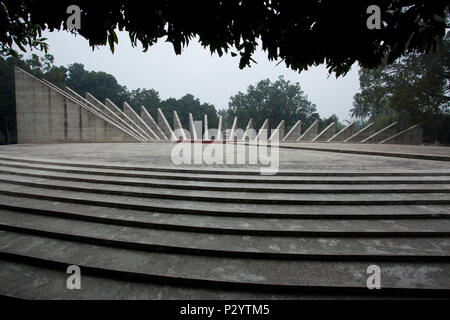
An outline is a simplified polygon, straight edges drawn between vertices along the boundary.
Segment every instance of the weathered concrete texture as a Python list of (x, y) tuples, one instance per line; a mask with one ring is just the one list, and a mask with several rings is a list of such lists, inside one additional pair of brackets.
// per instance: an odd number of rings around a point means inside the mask
[(158, 126), (161, 128), (165, 135), (173, 141), (175, 141), (178, 139), (177, 138), (169, 124), (161, 109), (159, 108), (157, 109), (158, 115)]
[(255, 137), (255, 141), (259, 140), (266, 141), (267, 141), (268, 137), (269, 129), (269, 121), (267, 118), (263, 123), (261, 127), (258, 132), (257, 136)]
[(229, 131), (228, 129), (227, 140), (235, 140), (236, 136), (235, 138), (235, 131), (237, 126), (237, 122), (238, 118), (236, 117), (234, 117), (234, 118), (231, 129)]
[(298, 142), (301, 141), (305, 142), (312, 141), (316, 136), (318, 132), (318, 120), (316, 120), (296, 141)]
[(400, 144), (419, 145), (422, 143), (423, 139), (423, 128), (419, 125), (416, 125), (404, 130), (397, 134), (393, 136), (381, 141), (380, 144)]
[(254, 140), (256, 136), (255, 131), (253, 128), (253, 119), (249, 119), (249, 120), (246, 126), (242, 139), (242, 141), (249, 140)]
[(55, 86), (51, 86), (16, 67), (15, 72), (15, 88), (18, 143), (78, 142), (125, 142), (138, 141), (136, 139), (99, 112), (74, 98)]
[(135, 124), (143, 130), (150, 141), (155, 140), (159, 140), (158, 136), (155, 133), (142, 119), (135, 111), (127, 102), (123, 102), (123, 109), (125, 114), (131, 119), (132, 119)]
[(139, 135), (142, 141), (144, 141), (148, 140), (146, 135), (141, 128), (135, 125), (134, 121), (129, 118), (125, 113), (110, 100), (106, 97), (104, 105), (119, 117), (131, 128)]
[(177, 138), (177, 139), (186, 140), (187, 140), (187, 137), (185, 132), (183, 128), (177, 112), (174, 109), (173, 114), (173, 124), (174, 132)]
[(345, 140), (343, 141), (346, 142), (352, 143), (359, 142), (370, 136), (375, 132), (374, 123), (369, 123), (351, 136)]
[(208, 119), (207, 114), (204, 114), (204, 123), (203, 121), (204, 128), (203, 139), (205, 140), (209, 140), (209, 136)]
[(398, 132), (398, 126), (397, 122), (395, 122), (391, 124), (380, 130), (368, 137), (361, 141), (361, 143), (376, 143), (386, 139), (394, 135)]
[(223, 121), (221, 116), (219, 116), (218, 122), (218, 126), (216, 135), (215, 140), (223, 140), (222, 127), (222, 121)]
[(327, 142), (340, 142), (345, 140), (352, 136), (355, 132), (355, 122), (352, 122), (338, 132), (329, 139), (328, 138)]
[(273, 130), (269, 139), (269, 141), (273, 141), (275, 140), (279, 141), (283, 139), (284, 135), (285, 124), (284, 120), (282, 120), (277, 127)]
[(296, 141), (301, 135), (301, 120), (298, 120), (282, 140), (282, 141), (286, 142), (291, 141)]
[[(0, 295), (24, 298), (104, 298), (161, 297), (191, 299), (192, 290), (221, 290), (230, 298), (237, 299), (244, 291), (251, 300), (261, 293), (291, 294), (295, 299), (309, 297), (311, 293), (342, 298), (367, 296), (386, 298), (392, 295), (399, 297), (448, 297), (450, 292), (450, 202), (448, 198), (450, 187), (450, 170), (445, 162), (281, 149), (280, 164), (284, 169), (289, 162), (293, 170), (283, 170), (272, 176), (263, 176), (254, 168), (225, 168), (180, 167), (170, 162), (171, 149), (182, 144), (165, 143), (103, 144), (63, 144), (0, 146)], [(66, 290), (67, 265), (79, 265), (82, 273), (82, 290)], [(381, 290), (367, 289), (367, 267), (374, 264), (381, 268)], [(372, 148), (397, 151), (397, 145), (380, 144), (370, 145), (354, 144), (355, 148)], [(299, 148), (310, 145), (321, 147), (350, 144), (321, 143), (291, 143)], [(426, 150), (424, 146), (398, 146), (398, 149)], [(163, 292), (151, 288), (154, 284), (171, 286)], [(124, 279), (131, 280), (125, 287), (111, 284)], [(138, 294), (134, 290), (138, 285), (144, 286)], [(215, 146), (235, 146), (218, 142)], [(447, 154), (445, 148), (433, 149)], [(212, 145), (198, 144), (202, 149)]]
[(198, 140), (198, 136), (197, 131), (195, 127), (193, 118), (192, 113), (189, 113), (189, 127), (190, 139), (197, 140)]
[(147, 139), (133, 126), (132, 126), (115, 112), (99, 101), (92, 95), (88, 93), (86, 93), (86, 100), (91, 104), (101, 110), (106, 114), (117, 124), (123, 128), (123, 130), (127, 132), (138, 140), (140, 141), (144, 141)]
[(144, 122), (151, 128), (158, 137), (159, 138), (163, 140), (168, 140), (168, 138), (161, 129), (151, 115), (144, 106), (141, 106), (141, 117)]
[(312, 142), (321, 141), (326, 141), (332, 137), (336, 132), (336, 122), (333, 122), (320, 132), (317, 136), (313, 138)]

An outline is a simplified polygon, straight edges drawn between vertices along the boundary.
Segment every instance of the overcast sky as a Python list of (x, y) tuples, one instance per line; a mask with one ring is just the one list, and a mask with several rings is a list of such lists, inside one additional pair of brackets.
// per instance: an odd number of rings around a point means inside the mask
[(223, 109), (228, 107), (229, 97), (240, 91), (245, 92), (248, 85), (256, 83), (260, 80), (268, 78), (274, 81), (281, 75), (293, 82), (299, 82), (303, 90), (311, 101), (316, 105), (321, 117), (336, 114), (340, 120), (349, 119), (349, 110), (352, 106), (353, 96), (359, 89), (358, 68), (355, 64), (352, 69), (345, 77), (335, 78), (334, 74), (329, 76), (324, 66), (314, 67), (300, 74), (287, 68), (283, 62), (278, 65), (276, 61), (269, 61), (263, 51), (259, 50), (253, 58), (258, 62), (242, 70), (238, 67), (239, 57), (211, 55), (209, 51), (194, 41), (190, 43), (188, 47), (184, 49), (181, 55), (176, 55), (171, 44), (160, 41), (144, 53), (140, 47), (133, 48), (130, 43), (127, 32), (118, 32), (119, 43), (113, 55), (108, 47), (101, 47), (92, 51), (87, 40), (80, 36), (76, 37), (66, 32), (45, 32), (44, 37), (48, 38), (49, 53), (55, 56), (55, 65), (67, 65), (76, 62), (84, 64), (86, 70), (103, 71), (113, 75), (121, 85), (125, 85), (128, 89), (145, 88), (152, 88), (159, 92), (161, 98), (165, 99), (170, 97), (179, 98), (187, 93), (191, 93), (201, 101), (214, 104), (217, 109)]

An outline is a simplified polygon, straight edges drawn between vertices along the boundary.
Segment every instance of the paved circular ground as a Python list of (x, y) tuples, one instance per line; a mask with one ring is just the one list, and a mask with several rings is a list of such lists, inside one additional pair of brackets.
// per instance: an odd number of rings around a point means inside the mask
[[(234, 144), (214, 144), (218, 151), (224, 151), (224, 163), (226, 156), (226, 147), (230, 147), (234, 154), (234, 161), (236, 162), (236, 154), (246, 154), (245, 164), (225, 163), (209, 164), (212, 145), (203, 144), (200, 149), (194, 151), (189, 161), (177, 165), (172, 159), (171, 155), (185, 144), (168, 143), (84, 143), (70, 144), (66, 143), (50, 144), (28, 144), (0, 146), (0, 156), (7, 156), (29, 158), (36, 158), (67, 161), (124, 164), (147, 166), (212, 167), (247, 168), (257, 168), (270, 166), (277, 167), (277, 156), (269, 156), (266, 160), (270, 165), (263, 165), (259, 156), (256, 164), (250, 164), (248, 158), (249, 150), (256, 151), (247, 147), (238, 151)], [(449, 161), (423, 160), (380, 156), (319, 151), (286, 149), (279, 148), (279, 167), (283, 169), (314, 170), (429, 170), (443, 170), (450, 169)], [(387, 147), (383, 146), (384, 150), (396, 150), (397, 146)], [(200, 163), (194, 164), (195, 159)]]

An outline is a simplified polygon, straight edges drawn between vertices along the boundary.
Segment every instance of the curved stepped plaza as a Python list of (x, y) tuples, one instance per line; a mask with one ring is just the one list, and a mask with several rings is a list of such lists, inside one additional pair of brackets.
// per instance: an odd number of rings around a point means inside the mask
[[(449, 297), (450, 291), (450, 172), (447, 161), (441, 161), (293, 149), (280, 149), (280, 171), (275, 175), (264, 176), (253, 166), (171, 166), (168, 150), (174, 143), (132, 144), (55, 144), (2, 146), (0, 153), (0, 295), (20, 298), (81, 299), (122, 299), (141, 298), (152, 299), (315, 298)], [(78, 265), (82, 271), (81, 290), (67, 290), (68, 265)], [(381, 290), (366, 288), (367, 267), (374, 264), (381, 268)]]
[[(376, 132), (373, 122), (357, 130), (353, 122), (338, 131), (334, 122), (319, 132), (318, 121), (304, 129), (300, 120), (289, 128), (283, 120), (273, 129), (266, 119), (259, 130), (253, 130), (253, 120), (249, 119), (245, 130), (238, 130), (236, 117), (231, 128), (226, 128), (219, 116), (217, 129), (209, 128), (206, 114), (200, 127), (189, 113), (189, 128), (184, 129), (177, 112), (173, 112), (173, 127), (167, 120), (162, 110), (135, 109), (125, 102), (120, 107), (107, 98), (104, 102), (87, 93), (85, 98), (69, 88), (60, 88), (15, 68), (15, 86), (18, 145), (0, 146), (0, 296), (40, 299), (206, 299), (367, 298), (450, 297), (450, 148), (421, 146), (422, 132), (420, 125), (402, 129), (395, 122)], [(81, 272), (81, 290), (69, 290), (66, 285), (68, 266), (79, 265)], [(377, 265), (381, 271), (381, 289), (367, 288), (368, 266)], [(226, 148), (222, 162), (209, 150)], [(246, 159), (246, 153), (259, 156), (258, 161), (237, 161), (240, 157)], [(260, 150), (271, 150), (262, 157)]]

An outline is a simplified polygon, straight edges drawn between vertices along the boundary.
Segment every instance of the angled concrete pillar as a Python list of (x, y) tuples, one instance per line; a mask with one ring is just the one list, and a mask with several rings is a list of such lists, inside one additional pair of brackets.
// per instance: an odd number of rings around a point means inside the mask
[[(118, 121), (118, 119), (114, 113), (110, 111), (107, 107), (100, 103), (98, 104), (94, 101), (98, 101), (92, 96), (90, 97), (94, 99), (89, 100), (83, 97), (68, 87), (66, 87), (65, 92), (81, 103), (93, 110), (98, 114), (101, 114), (106, 120), (115, 125), (134, 137), (139, 141), (145, 141), (145, 137), (141, 140), (141, 138), (133, 133), (132, 131), (128, 130), (128, 128)], [(101, 131), (97, 125), (95, 131)], [(96, 121), (98, 122), (98, 118)]]
[(209, 140), (209, 134), (208, 123), (208, 119), (207, 114), (204, 114), (204, 131), (203, 140)]
[(246, 139), (250, 140), (254, 140), (256, 136), (255, 132), (253, 129), (253, 120), (251, 119), (250, 118), (245, 129), (242, 139), (244, 142)]
[(292, 141), (296, 141), (301, 135), (301, 120), (298, 120), (285, 136), (282, 140), (283, 142)]
[(191, 139), (196, 140), (198, 140), (198, 137), (196, 129), (194, 123), (192, 113), (189, 113), (189, 130)]
[(149, 140), (147, 135), (144, 130), (143, 130), (127, 115), (117, 106), (109, 99), (107, 98), (106, 97), (104, 105), (108, 108), (113, 112), (115, 113), (125, 121), (129, 126), (134, 128), (140, 135), (145, 140)]
[(336, 122), (333, 122), (324, 129), (315, 137), (313, 138), (312, 142), (325, 141), (332, 137), (336, 132)]
[(238, 118), (236, 117), (234, 117), (234, 118), (231, 129), (230, 129), (228, 133), (227, 140), (234, 140), (235, 130), (236, 130), (237, 122)]
[(161, 109), (159, 107), (157, 110), (158, 118), (157, 117), (158, 125), (161, 128), (165, 135), (173, 141), (175, 141), (178, 139), (177, 138), (169, 124)]
[(222, 129), (222, 116), (219, 116), (218, 122), (217, 135), (215, 138), (215, 140), (223, 140)]
[(167, 140), (168, 138), (162, 130), (155, 121), (151, 115), (144, 106), (141, 106), (141, 117), (144, 122), (157, 134), (160, 139)]
[(127, 102), (123, 102), (123, 110), (126, 115), (133, 120), (134, 123), (143, 130), (150, 140), (160, 140), (150, 127), (145, 123), (142, 119)]
[(378, 143), (383, 144), (402, 144), (419, 145), (422, 143), (423, 137), (423, 129), (421, 125), (417, 124), (402, 131)]
[(316, 120), (298, 139), (296, 141), (308, 142), (313, 140), (317, 135), (318, 127), (318, 120)]
[(340, 142), (345, 140), (350, 137), (354, 134), (354, 130), (355, 124), (356, 123), (352, 122), (335, 134), (330, 138), (326, 141), (329, 142)]
[(397, 122), (395, 122), (378, 131), (372, 135), (361, 141), (361, 143), (376, 143), (386, 139), (396, 134), (398, 130)]
[(100, 109), (105, 111), (107, 113), (113, 118), (115, 122), (119, 123), (122, 126), (132, 134), (137, 136), (139, 140), (143, 141), (147, 140), (145, 136), (140, 133), (134, 126), (132, 126), (121, 117), (114, 112), (104, 104), (102, 103), (89, 93), (86, 93), (86, 98), (91, 104), (96, 106)]
[(178, 115), (176, 111), (174, 109), (173, 114), (173, 119), (174, 125), (173, 123), (175, 135), (177, 136), (177, 139), (187, 140), (187, 138)]
[(268, 138), (269, 122), (267, 118), (263, 123), (261, 127), (258, 132), (257, 136), (255, 137), (255, 141), (258, 140), (267, 141)]
[(344, 142), (349, 143), (358, 143), (370, 136), (375, 132), (374, 123), (369, 123), (351, 136), (345, 140), (344, 141)]
[(283, 139), (284, 135), (285, 122), (283, 119), (276, 128), (271, 132), (271, 137), (270, 135), (269, 141), (275, 140), (275, 139), (279, 141)]

